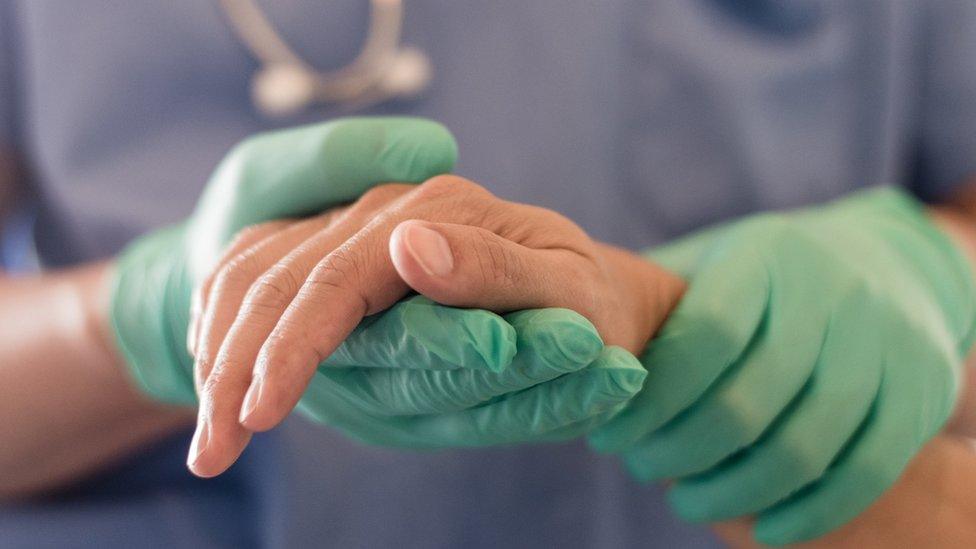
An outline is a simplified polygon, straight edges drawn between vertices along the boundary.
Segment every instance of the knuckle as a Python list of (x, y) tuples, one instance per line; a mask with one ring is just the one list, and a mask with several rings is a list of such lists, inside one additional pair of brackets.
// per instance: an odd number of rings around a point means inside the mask
[(202, 382), (200, 390), (200, 395), (201, 400), (212, 401), (219, 392), (220, 383), (216, 375), (210, 375)]
[(495, 236), (487, 231), (477, 231), (479, 250), (478, 257), (480, 270), (485, 283), (493, 285), (513, 283), (521, 278), (524, 268), (522, 258), (505, 245)]
[(587, 232), (567, 217), (553, 210), (542, 209), (539, 225), (548, 228), (544, 231), (536, 230), (532, 231), (530, 237), (542, 241), (542, 247), (563, 248), (575, 250), (581, 255), (588, 258), (592, 261), (597, 254), (596, 245)]
[(451, 174), (443, 174), (428, 179), (417, 188), (416, 195), (419, 199), (428, 200), (435, 200), (449, 197), (468, 198), (487, 198), (492, 196), (484, 187), (467, 179)]
[(244, 365), (239, 363), (233, 363), (225, 361), (215, 367), (211, 373), (203, 383), (201, 390), (201, 398), (206, 398), (212, 402), (221, 397), (221, 394), (233, 390), (241, 390), (246, 389), (248, 376), (233, 375), (244, 369)]
[(389, 183), (375, 186), (367, 190), (356, 202), (356, 206), (360, 208), (373, 208), (384, 204), (406, 193), (415, 186), (399, 183)]
[(567, 231), (575, 229), (581, 231), (570, 219), (554, 210), (548, 208), (537, 206), (530, 206), (524, 206), (524, 212), (532, 217), (541, 225), (549, 226), (555, 229)]
[(212, 358), (208, 352), (202, 352), (197, 358), (193, 374), (196, 387), (201, 388), (205, 385), (206, 379), (208, 378), (213, 366)]
[(251, 287), (245, 300), (248, 305), (252, 307), (270, 309), (279, 309), (287, 306), (300, 289), (302, 282), (289, 268), (281, 266), (276, 266), (259, 278)]
[(360, 276), (361, 262), (360, 254), (350, 249), (346, 246), (342, 246), (331, 253), (316, 266), (310, 279), (314, 284), (325, 284), (329, 286), (344, 287), (353, 286)]
[(315, 268), (316, 280), (333, 279), (350, 282), (359, 276), (359, 272), (361, 260), (359, 252), (351, 249), (347, 246), (342, 246), (332, 251), (333, 252)]
[(211, 372), (202, 383), (200, 393), (201, 398), (205, 398), (212, 401), (217, 396), (218, 396), (224, 384), (223, 378), (225, 377), (223, 368), (218, 367)]
[(352, 300), (365, 310), (369, 310), (370, 302), (360, 286), (364, 268), (361, 254), (344, 246), (331, 253), (314, 268), (305, 286), (302, 290), (302, 298), (312, 300), (331, 294), (333, 299), (337, 290), (341, 296)]
[(271, 370), (278, 363), (282, 349), (294, 348), (293, 344), (297, 336), (301, 336), (304, 332), (304, 327), (299, 325), (294, 319), (288, 318), (282, 318), (277, 326), (268, 335), (257, 357), (256, 364), (261, 365), (265, 368)]
[(249, 285), (258, 274), (258, 267), (256, 262), (252, 253), (245, 251), (234, 256), (227, 261), (219, 270), (214, 280), (214, 284), (218, 293), (226, 290), (232, 288)]
[(509, 237), (512, 228), (523, 224), (524, 220), (519, 218), (502, 202), (488, 194), (480, 197), (468, 198), (462, 197), (459, 201), (467, 207), (457, 210), (463, 213), (458, 222), (476, 227), (480, 227), (503, 236), (508, 240), (517, 241)]
[(283, 317), (276, 328), (267, 338), (256, 362), (270, 371), (290, 362), (294, 363), (313, 362), (317, 364), (326, 358), (322, 353), (317, 339), (313, 337), (314, 330), (305, 318), (297, 318)]
[[(499, 201), (487, 189), (469, 180), (450, 174), (436, 176), (424, 182), (403, 199), (403, 205), (413, 210), (415, 218), (417, 213), (430, 220), (448, 220), (469, 225), (491, 227), (497, 224), (492, 220), (499, 215)], [(493, 221), (486, 225), (488, 220)]]

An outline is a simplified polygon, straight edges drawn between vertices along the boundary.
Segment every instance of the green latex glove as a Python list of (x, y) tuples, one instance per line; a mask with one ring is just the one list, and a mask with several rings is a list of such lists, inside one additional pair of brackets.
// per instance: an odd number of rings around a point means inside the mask
[[(418, 296), (405, 300), (387, 312), (367, 319), (317, 371), (298, 408), (313, 420), (338, 427), (351, 436), (367, 443), (414, 448), (464, 447), (560, 440), (579, 437), (610, 417), (640, 390), (646, 372), (633, 355), (617, 347), (605, 347), (592, 324), (576, 313), (565, 309), (541, 309), (508, 314), (503, 321), (487, 311), (468, 310), (460, 319), (461, 310), (444, 307)], [(375, 341), (389, 341), (391, 333), (398, 336), (398, 343), (379, 347)]]
[(181, 224), (149, 234), (135, 241), (121, 254), (116, 268), (110, 317), (118, 344), (135, 379), (146, 393), (163, 402), (195, 404), (191, 358), (186, 349), (186, 335), (191, 292), (204, 278), (232, 237), (243, 227), (274, 219), (312, 214), (353, 199), (375, 184), (390, 182), (418, 182), (452, 169), (456, 156), (456, 146), (450, 133), (438, 123), (417, 119), (399, 118), (363, 118), (343, 120), (260, 135), (242, 142), (224, 158), (209, 181), (192, 216)]
[(683, 275), (689, 282), (688, 292), (641, 359), (649, 371), (643, 390), (621, 413), (592, 435), (591, 444), (599, 450), (621, 452), (629, 469), (640, 479), (676, 478), (669, 497), (678, 514), (692, 521), (713, 521), (757, 513), (756, 539), (775, 545), (818, 537), (855, 517), (893, 484), (911, 458), (944, 425), (954, 406), (964, 357), (973, 343), (976, 300), (973, 275), (964, 259), (914, 200), (896, 190), (883, 187), (828, 206), (787, 214), (762, 215), (696, 235), (651, 253), (651, 258)]

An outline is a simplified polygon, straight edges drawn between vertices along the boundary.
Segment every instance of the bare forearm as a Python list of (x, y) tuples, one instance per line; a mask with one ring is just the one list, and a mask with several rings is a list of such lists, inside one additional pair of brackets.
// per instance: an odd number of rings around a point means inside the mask
[(0, 423), (0, 498), (19, 497), (57, 486), (123, 457), (138, 447), (160, 437), (185, 424), (192, 416), (188, 411), (164, 407), (147, 400), (133, 387), (114, 349), (108, 329), (106, 313), (108, 264), (99, 265), (31, 278), (0, 278), (0, 375), (0, 416), (6, 419)]

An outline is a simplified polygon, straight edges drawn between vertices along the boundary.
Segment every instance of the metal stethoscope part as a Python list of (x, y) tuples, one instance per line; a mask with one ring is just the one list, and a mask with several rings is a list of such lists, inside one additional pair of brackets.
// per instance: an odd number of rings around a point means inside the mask
[(251, 96), (256, 108), (268, 116), (277, 117), (290, 116), (315, 105), (328, 103), (359, 107), (395, 98), (409, 98), (417, 95), (428, 87), (432, 78), (432, 64), (424, 51), (400, 44), (403, 15), (403, 0), (371, 0), (369, 25), (365, 42), (359, 54), (347, 65), (334, 71), (322, 72), (310, 65), (289, 46), (254, 0), (220, 0), (220, 4), (238, 37), (260, 64), (251, 81)]

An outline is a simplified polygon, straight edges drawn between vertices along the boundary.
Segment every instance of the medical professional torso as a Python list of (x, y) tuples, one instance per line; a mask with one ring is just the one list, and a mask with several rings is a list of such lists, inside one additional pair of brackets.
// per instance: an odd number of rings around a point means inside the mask
[[(435, 80), (424, 95), (352, 112), (408, 114), (435, 118), (454, 130), (461, 148), (459, 172), (507, 198), (554, 208), (574, 219), (595, 237), (635, 248), (648, 246), (701, 225), (761, 210), (817, 203), (865, 185), (886, 182), (915, 187), (923, 196), (943, 193), (972, 166), (976, 144), (958, 119), (929, 89), (951, 89), (953, 78), (976, 79), (968, 52), (946, 45), (942, 26), (976, 28), (973, 20), (944, 10), (966, 9), (966, 3), (693, 0), (688, 2), (407, 0), (403, 41), (424, 49), (432, 59)], [(668, 512), (657, 487), (637, 485), (610, 458), (593, 455), (582, 443), (415, 454), (361, 446), (332, 431), (293, 420), (281, 429), (258, 439), (228, 476), (210, 482), (191, 479), (184, 466), (186, 437), (179, 437), (71, 491), (69, 498), (6, 509), (0, 515), (0, 546), (304, 546), (371, 547), (626, 546), (697, 547), (717, 544), (707, 531), (682, 524)], [(37, 208), (35, 238), (42, 263), (52, 267), (110, 256), (137, 234), (187, 216), (214, 165), (232, 143), (253, 132), (348, 114), (343, 108), (325, 107), (285, 120), (266, 120), (250, 103), (248, 84), (256, 63), (230, 30), (217, 2), (180, 0), (163, 2), (5, 2), (2, 7), (2, 135), (24, 158)], [(319, 69), (340, 67), (355, 55), (366, 30), (369, 4), (364, 0), (259, 2), (288, 42)]]

